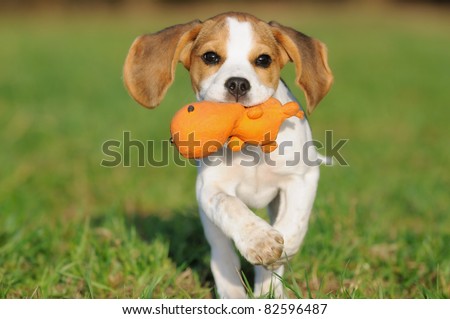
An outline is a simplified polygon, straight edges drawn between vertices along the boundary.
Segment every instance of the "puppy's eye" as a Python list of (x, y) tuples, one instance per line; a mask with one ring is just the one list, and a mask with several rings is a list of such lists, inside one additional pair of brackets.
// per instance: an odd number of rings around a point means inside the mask
[(206, 53), (202, 55), (202, 59), (205, 64), (210, 65), (215, 65), (219, 63), (221, 59), (221, 58), (217, 53), (210, 51), (211, 52), (206, 52)]
[(270, 56), (266, 54), (261, 54), (263, 55), (258, 56), (255, 61), (255, 65), (259, 67), (266, 68), (267, 68), (271, 65), (272, 61), (271, 57)]

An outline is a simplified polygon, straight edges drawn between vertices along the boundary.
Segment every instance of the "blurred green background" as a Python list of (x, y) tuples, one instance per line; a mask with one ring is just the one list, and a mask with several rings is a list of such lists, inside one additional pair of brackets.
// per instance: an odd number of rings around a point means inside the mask
[[(301, 252), (292, 262), (285, 280), (295, 296), (329, 298), (448, 298), (450, 294), (449, 134), (450, 102), (450, 31), (449, 8), (444, 1), (431, 1), (441, 5), (427, 5), (402, 1), (324, 1), (250, 2), (244, 5), (238, 2), (126, 1), (3, 1), (0, 9), (0, 298), (215, 298), (214, 284), (209, 268), (209, 252), (197, 214), (194, 187), (196, 168), (191, 165), (180, 167), (171, 162), (165, 167), (137, 167), (137, 152), (132, 150), (132, 167), (102, 168), (102, 144), (108, 140), (122, 140), (123, 131), (131, 132), (131, 139), (163, 141), (168, 140), (170, 119), (179, 107), (195, 99), (186, 70), (178, 68), (175, 82), (160, 107), (152, 111), (140, 107), (129, 97), (122, 83), (122, 66), (130, 44), (136, 36), (199, 18), (203, 20), (221, 12), (232, 10), (249, 12), (267, 21), (274, 20), (297, 29), (326, 43), (335, 80), (332, 90), (310, 118), (314, 138), (324, 142), (325, 130), (333, 130), (335, 140), (350, 139), (341, 152), (350, 166), (322, 167), (319, 188), (308, 232)], [(302, 102), (303, 94), (293, 85), (294, 68), (288, 64), (282, 75)], [(154, 157), (162, 156), (161, 144), (155, 143)], [(245, 265), (245, 270), (251, 281), (251, 268)]]

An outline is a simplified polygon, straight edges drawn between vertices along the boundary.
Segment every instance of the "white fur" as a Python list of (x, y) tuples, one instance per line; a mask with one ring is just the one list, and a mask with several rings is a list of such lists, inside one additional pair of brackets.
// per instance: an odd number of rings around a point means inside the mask
[(200, 100), (207, 100), (221, 102), (225, 100), (228, 93), (224, 83), (231, 77), (240, 77), (245, 78), (250, 82), (251, 89), (247, 94), (245, 98), (244, 103), (249, 106), (259, 104), (265, 101), (274, 94), (274, 89), (266, 86), (262, 84), (249, 60), (249, 55), (254, 43), (252, 27), (249, 22), (240, 22), (233, 18), (228, 18), (229, 37), (227, 41), (227, 53), (226, 60), (217, 72), (208, 78), (200, 82), (200, 89), (196, 97)]

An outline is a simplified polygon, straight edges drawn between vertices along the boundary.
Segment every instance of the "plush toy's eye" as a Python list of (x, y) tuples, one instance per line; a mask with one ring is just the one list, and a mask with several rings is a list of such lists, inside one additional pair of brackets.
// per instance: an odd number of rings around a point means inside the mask
[(271, 57), (270, 56), (266, 54), (261, 54), (263, 55), (258, 56), (255, 61), (255, 65), (259, 67), (266, 68), (267, 68), (271, 65), (272, 61)]
[(215, 65), (219, 63), (221, 59), (221, 57), (216, 53), (211, 51), (203, 54), (202, 57), (203, 62), (207, 65)]
[(193, 105), (189, 105), (187, 109), (189, 113), (194, 111), (194, 106)]

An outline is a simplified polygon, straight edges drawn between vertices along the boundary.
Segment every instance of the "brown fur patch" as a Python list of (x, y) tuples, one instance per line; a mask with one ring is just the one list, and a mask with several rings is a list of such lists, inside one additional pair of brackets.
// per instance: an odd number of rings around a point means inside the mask
[[(256, 72), (263, 83), (267, 86), (276, 89), (278, 85), (280, 77), (280, 71), (284, 64), (283, 58), (277, 42), (266, 22), (258, 21), (251, 23), (253, 31), (254, 44), (249, 57), (250, 62), (254, 65)], [(255, 65), (255, 61), (261, 54), (266, 54), (270, 56), (272, 60), (272, 62), (270, 66), (266, 68), (259, 67)]]
[(201, 26), (200, 21), (193, 21), (186, 24), (178, 25), (165, 29), (157, 33), (144, 35), (137, 38), (133, 43), (130, 49), (125, 62), (123, 75), (125, 84), (130, 94), (137, 102), (146, 107), (152, 108), (157, 106), (160, 102), (174, 78), (175, 67), (183, 50), (193, 39), (200, 30)]
[(316, 106), (328, 92), (333, 81), (333, 75), (328, 65), (327, 56), (327, 50), (325, 45), (319, 41), (312, 38), (291, 28), (283, 26), (275, 22), (271, 22), (273, 33), (281, 48), (284, 49), (290, 60), (295, 63), (296, 71), (296, 82), (302, 88), (305, 93), (308, 113), (312, 113)]
[[(191, 77), (192, 85), (195, 91), (199, 92), (200, 82), (215, 73), (216, 73), (227, 57), (227, 46), (226, 48), (229, 30), (225, 18), (216, 20), (208, 20), (204, 22), (203, 27), (192, 46), (192, 50), (190, 56), (190, 61), (191, 63), (189, 68)], [(210, 51), (215, 52), (221, 57), (221, 61), (215, 65), (207, 65), (203, 62), (202, 57), (205, 53)]]

